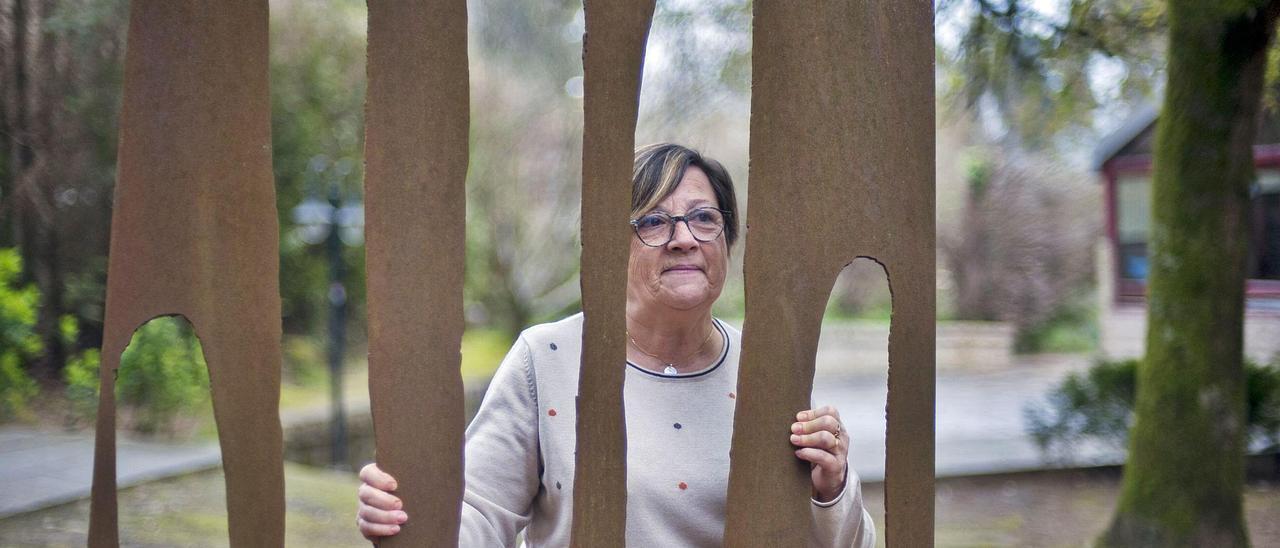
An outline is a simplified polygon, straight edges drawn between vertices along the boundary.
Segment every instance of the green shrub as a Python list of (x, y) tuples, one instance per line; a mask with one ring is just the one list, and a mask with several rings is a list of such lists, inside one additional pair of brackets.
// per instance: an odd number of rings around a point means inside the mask
[(39, 299), (38, 290), (32, 285), (17, 287), (17, 280), (22, 269), (21, 258), (15, 249), (0, 247), (0, 422), (28, 416), (27, 404), (38, 392), (37, 385), (24, 369), (31, 360), (41, 355), (43, 351), (42, 342), (34, 330)]
[(71, 358), (64, 367), (63, 378), (65, 385), (65, 392), (69, 405), (68, 426), (74, 426), (81, 423), (92, 421), (96, 414), (99, 390), (99, 376), (100, 354), (99, 349), (91, 348)]
[[(209, 380), (207, 368), (200, 345), (188, 323), (177, 317), (163, 317), (152, 320), (137, 330), (122, 356), (116, 383), (116, 396), (120, 406), (127, 410), (127, 427), (135, 431), (148, 434), (172, 431), (177, 418), (201, 408), (209, 399)], [(73, 358), (64, 369), (67, 395), (77, 419), (91, 418), (95, 412), (98, 398), (100, 354), (95, 350), (89, 350)]]
[(29, 418), (30, 413), (27, 408), (28, 401), (38, 393), (38, 388), (35, 382), (22, 368), (14, 353), (6, 351), (0, 354), (0, 421)]
[(1280, 446), (1280, 354), (1268, 366), (1257, 366), (1246, 361), (1246, 375), (1247, 423), (1248, 434), (1252, 440), (1265, 440), (1273, 446)]
[(133, 409), (132, 429), (145, 433), (152, 433), (170, 429), (177, 415), (197, 409), (209, 399), (209, 381), (208, 372), (201, 348), (189, 324), (177, 318), (158, 318), (147, 323), (135, 333), (128, 348), (124, 351), (116, 384), (120, 401)]
[(1014, 351), (1021, 354), (1040, 353), (1083, 353), (1092, 351), (1096, 348), (1099, 337), (1096, 312), (1091, 294), (1081, 293), (1064, 302), (1041, 322), (1019, 327), (1014, 340)]
[[(1099, 443), (1118, 449), (1126, 448), (1128, 431), (1132, 421), (1135, 400), (1138, 360), (1100, 361), (1083, 374), (1072, 374), (1047, 394), (1047, 404), (1029, 404), (1023, 411), (1029, 433), (1042, 452), (1054, 459), (1066, 459), (1078, 444)], [(1270, 365), (1259, 365), (1249, 360), (1245, 361), (1247, 404), (1247, 434), (1251, 443), (1280, 444), (1280, 357)]]
[[(62, 373), (65, 389), (65, 394), (69, 405), (66, 421), (68, 427), (74, 427), (84, 422), (91, 422), (96, 414), (98, 396), (100, 351), (96, 348), (89, 348), (68, 358)], [(66, 315), (61, 318), (59, 324), (60, 336), (66, 346), (71, 347), (78, 338), (79, 326), (74, 316)]]

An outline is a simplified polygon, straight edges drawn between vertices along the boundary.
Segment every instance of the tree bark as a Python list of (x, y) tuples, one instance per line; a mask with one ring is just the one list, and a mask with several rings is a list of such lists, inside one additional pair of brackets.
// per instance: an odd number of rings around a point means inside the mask
[[(10, 28), (6, 38), (12, 42), (8, 45), (6, 69), (4, 81), (4, 107), (6, 111), (7, 171), (8, 178), (6, 191), (2, 197), (3, 211), (11, 224), (7, 229), (12, 243), (21, 249), (26, 231), (23, 225), (25, 218), (21, 213), (19, 182), (32, 161), (32, 157), (27, 134), (29, 123), (29, 114), (27, 106), (29, 79), (27, 72), (28, 58), (29, 15), (27, 3), (23, 0), (14, 0), (7, 8)], [(25, 282), (30, 280), (27, 257), (23, 255), (24, 269), (19, 281)]]
[(1280, 1), (1205, 2), (1201, 0), (1169, 1), (1170, 41), (1166, 95), (1157, 127), (1148, 291), (1147, 356), (1139, 370), (1137, 401), (1120, 499), (1113, 521), (1098, 543), (1105, 546), (1246, 546), (1248, 542), (1243, 513), (1245, 390), (1243, 370), (1243, 323), (1249, 187), (1255, 179), (1252, 151), (1262, 90), (1266, 55)]
[(12, 190), (12, 180), (13, 134), (15, 130), (12, 126), (13, 113), (10, 105), (15, 72), (13, 58), (13, 51), (16, 45), (13, 35), (18, 24), (13, 0), (0, 0), (0, 214), (6, 221), (0, 223), (0, 247), (14, 247), (14, 238), (12, 225), (6, 220), (12, 215), (8, 213), (7, 202)]

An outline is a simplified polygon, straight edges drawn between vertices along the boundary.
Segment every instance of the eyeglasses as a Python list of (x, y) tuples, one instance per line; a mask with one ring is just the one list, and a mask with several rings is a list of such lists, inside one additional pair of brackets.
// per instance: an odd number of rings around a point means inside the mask
[(629, 221), (641, 242), (650, 247), (661, 247), (667, 245), (673, 238), (677, 222), (684, 221), (692, 235), (697, 241), (705, 243), (715, 240), (723, 230), (728, 212), (712, 207), (700, 207), (689, 211), (679, 217), (660, 212), (650, 213)]

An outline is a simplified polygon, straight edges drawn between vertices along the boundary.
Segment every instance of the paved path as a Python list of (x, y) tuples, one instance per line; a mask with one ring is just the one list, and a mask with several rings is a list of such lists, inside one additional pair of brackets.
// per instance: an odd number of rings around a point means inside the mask
[[(937, 470), (940, 477), (1043, 468), (1038, 452), (1023, 431), (1023, 406), (1042, 395), (1067, 372), (1084, 369), (1089, 364), (1078, 358), (1016, 361), (1011, 369), (991, 372), (943, 372), (937, 382)], [(8, 426), (0, 428), (0, 518), (87, 497), (90, 491), (93, 447), (93, 432), (69, 433)], [(883, 480), (886, 379), (885, 374), (829, 374), (821, 364), (814, 391), (814, 403), (838, 405), (854, 442), (850, 461), (866, 482)], [(121, 487), (218, 466), (221, 456), (216, 443), (176, 445), (120, 439), (118, 447), (119, 480)], [(284, 412), (284, 423), (292, 423), (318, 413)], [(347, 409), (368, 403), (352, 396)]]
[[(0, 431), (0, 518), (77, 500), (88, 496), (91, 487), (94, 439), (92, 433), (67, 433), (21, 427), (5, 426)], [(166, 444), (119, 439), (117, 447), (118, 485), (123, 487), (172, 476), (220, 466), (220, 451), (216, 443), (182, 444)]]
[[(1047, 391), (1070, 372), (1085, 370), (1090, 363), (1080, 357), (1049, 357), (1016, 360), (1012, 368), (993, 372), (947, 372), (939, 374), (936, 386), (936, 443), (935, 471), (940, 476), (957, 476), (1038, 469), (1048, 466), (1025, 431), (1024, 409), (1029, 402), (1041, 400)], [(813, 391), (814, 405), (836, 405), (852, 439), (850, 463), (865, 481), (882, 481), (884, 476), (887, 374), (850, 376), (824, 375), (821, 363)], [(1120, 462), (1120, 455), (1103, 451), (1077, 457), (1082, 464), (1111, 464)]]

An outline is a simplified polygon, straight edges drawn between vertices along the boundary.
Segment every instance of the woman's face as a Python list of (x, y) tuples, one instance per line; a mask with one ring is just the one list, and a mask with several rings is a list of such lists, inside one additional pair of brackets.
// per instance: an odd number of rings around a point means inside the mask
[[(685, 222), (677, 222), (672, 240), (660, 248), (646, 245), (633, 235), (631, 241), (628, 280), (628, 300), (650, 305), (655, 303), (676, 310), (692, 310), (700, 307), (709, 308), (721, 292), (726, 273), (728, 250), (723, 230), (712, 242), (701, 242), (694, 238)], [(677, 217), (699, 207), (719, 207), (708, 178), (700, 168), (689, 166), (676, 189), (653, 209)]]

